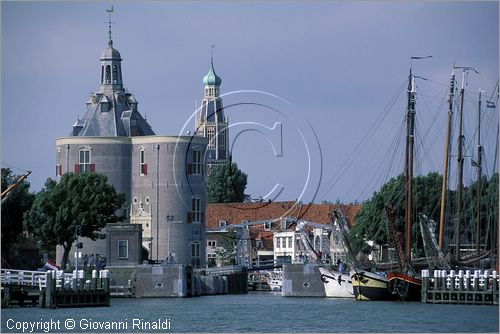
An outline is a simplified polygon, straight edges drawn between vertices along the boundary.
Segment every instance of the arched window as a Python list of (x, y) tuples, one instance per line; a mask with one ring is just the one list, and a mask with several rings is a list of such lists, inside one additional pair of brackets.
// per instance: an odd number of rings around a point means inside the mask
[(117, 84), (118, 82), (118, 74), (117, 65), (113, 65), (113, 84)]
[(106, 73), (105, 82), (106, 84), (110, 84), (111, 82), (111, 67), (112, 66), (108, 65), (106, 67)]
[(101, 66), (101, 84), (105, 83), (104, 82), (104, 66)]

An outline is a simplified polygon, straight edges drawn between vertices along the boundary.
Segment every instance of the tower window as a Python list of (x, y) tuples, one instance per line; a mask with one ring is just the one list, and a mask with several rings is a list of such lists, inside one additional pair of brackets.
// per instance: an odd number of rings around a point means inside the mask
[(201, 202), (199, 198), (197, 197), (192, 197), (192, 215), (191, 213), (192, 222), (201, 222), (201, 215), (202, 217), (201, 208)]
[(90, 154), (90, 150), (88, 149), (83, 149), (79, 151), (79, 172), (89, 172), (91, 171)]
[(106, 68), (106, 73), (105, 82), (106, 84), (110, 84), (111, 82), (111, 69), (110, 65), (107, 65)]
[(208, 128), (207, 130), (208, 148), (210, 149), (214, 149), (215, 147), (215, 139), (214, 141), (215, 133), (215, 129), (213, 128)]
[(104, 66), (101, 66), (101, 84), (105, 83), (104, 82)]
[(192, 174), (202, 174), (203, 169), (202, 158), (202, 151), (198, 150), (193, 150), (192, 170)]
[(117, 65), (113, 65), (113, 83), (116, 84), (118, 83), (118, 74)]
[(144, 149), (141, 149), (140, 152), (140, 175), (147, 175), (147, 164), (145, 162), (145, 153)]

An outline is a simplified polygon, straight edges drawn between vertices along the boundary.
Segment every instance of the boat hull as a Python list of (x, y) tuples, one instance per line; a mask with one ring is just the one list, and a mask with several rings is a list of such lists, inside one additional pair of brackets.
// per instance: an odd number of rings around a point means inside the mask
[(421, 301), (421, 295), (422, 283), (421, 279), (408, 275), (401, 273), (392, 273), (388, 273), (388, 277), (390, 289), (395, 295), (399, 296), (399, 300), (410, 301)]
[(391, 293), (389, 289), (389, 280), (384, 276), (377, 274), (369, 272), (357, 272), (352, 275), (352, 279), (353, 291), (357, 300), (397, 300), (397, 296)]
[(354, 295), (352, 283), (350, 275), (341, 273), (337, 271), (325, 268), (320, 267), (319, 270), (321, 274), (321, 279), (324, 284), (326, 297), (345, 298), (354, 298)]

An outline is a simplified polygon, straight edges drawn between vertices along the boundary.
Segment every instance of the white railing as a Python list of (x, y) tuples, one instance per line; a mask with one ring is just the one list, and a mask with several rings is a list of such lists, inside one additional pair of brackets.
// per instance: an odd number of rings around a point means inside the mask
[(46, 287), (46, 272), (33, 271), (23, 270), (5, 269), (1, 269), (1, 285), (13, 285), (34, 286), (38, 286), (40, 290)]
[(237, 272), (241, 272), (243, 267), (238, 265), (232, 265), (230, 266), (215, 267), (203, 268), (195, 269), (194, 273), (199, 274), (203, 273), (202, 272), (206, 275), (210, 276), (219, 275), (224, 275), (231, 274)]

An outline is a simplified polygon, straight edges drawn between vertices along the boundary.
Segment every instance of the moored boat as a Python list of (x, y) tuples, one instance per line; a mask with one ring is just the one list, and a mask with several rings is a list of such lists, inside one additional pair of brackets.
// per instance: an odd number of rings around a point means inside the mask
[(398, 299), (398, 296), (391, 293), (389, 289), (389, 281), (386, 275), (379, 273), (374, 273), (367, 271), (356, 271), (352, 276), (352, 281), (353, 291), (357, 300), (394, 300)]
[(353, 298), (354, 296), (352, 281), (350, 275), (345, 273), (341, 273), (335, 270), (321, 267), (320, 266), (319, 270), (321, 274), (321, 279), (324, 284), (326, 297), (349, 298)]
[(394, 296), (399, 296), (400, 299), (406, 301), (421, 301), (421, 297), (422, 281), (420, 278), (398, 272), (390, 272), (386, 275), (389, 282), (389, 289)]

